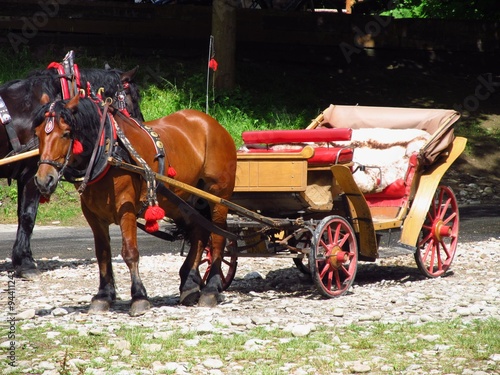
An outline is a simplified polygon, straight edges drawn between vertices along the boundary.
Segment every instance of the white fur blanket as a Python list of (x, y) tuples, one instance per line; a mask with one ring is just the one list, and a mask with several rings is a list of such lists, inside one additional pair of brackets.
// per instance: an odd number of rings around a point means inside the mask
[(353, 159), (355, 172), (353, 173), (353, 177), (358, 186), (363, 193), (372, 193), (381, 191), (394, 182), (399, 179), (404, 179), (409, 165), (409, 159), (412, 154), (419, 151), (425, 144), (431, 135), (425, 131), (416, 129), (398, 129), (368, 128), (366, 129), (354, 129), (352, 135), (351, 141), (341, 142), (335, 142), (335, 146), (346, 146), (354, 148)]

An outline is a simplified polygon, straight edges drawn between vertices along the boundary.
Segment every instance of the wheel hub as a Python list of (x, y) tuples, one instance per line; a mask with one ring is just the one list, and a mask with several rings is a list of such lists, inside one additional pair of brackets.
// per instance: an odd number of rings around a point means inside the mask
[(348, 252), (343, 251), (339, 246), (336, 245), (332, 247), (332, 250), (328, 258), (329, 258), (329, 262), (331, 266), (332, 267), (336, 269), (340, 268), (340, 266), (344, 263), (348, 261)]
[(434, 236), (439, 240), (440, 240), (444, 237), (450, 237), (452, 233), (452, 228), (449, 226), (445, 225), (443, 221), (442, 220), (438, 220), (434, 225)]

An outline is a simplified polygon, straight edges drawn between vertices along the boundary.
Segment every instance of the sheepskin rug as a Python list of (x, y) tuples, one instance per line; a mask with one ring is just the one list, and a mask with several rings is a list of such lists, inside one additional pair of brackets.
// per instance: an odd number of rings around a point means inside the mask
[(363, 193), (373, 193), (381, 191), (394, 182), (399, 179), (404, 179), (408, 169), (410, 156), (414, 153), (418, 153), (430, 137), (430, 134), (425, 131), (417, 129), (398, 129), (368, 128), (366, 129), (354, 129), (352, 135), (351, 141), (335, 142), (335, 147), (352, 147), (354, 150), (353, 155), (354, 169), (353, 177), (358, 186)]

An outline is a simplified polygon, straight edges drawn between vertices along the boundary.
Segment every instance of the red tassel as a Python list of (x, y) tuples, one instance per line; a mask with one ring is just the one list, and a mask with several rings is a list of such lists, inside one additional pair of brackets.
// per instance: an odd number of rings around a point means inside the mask
[(46, 197), (42, 195), (41, 197), (40, 195), (39, 202), (41, 204), (50, 202), (50, 197)]
[(209, 61), (209, 65), (208, 63), (209, 68), (213, 70), (214, 72), (217, 71), (218, 65), (217, 61), (213, 58), (212, 57)]
[(82, 153), (83, 151), (83, 147), (82, 143), (78, 140), (75, 139), (73, 142), (73, 147), (72, 151), (74, 155), (78, 155)]
[(153, 221), (146, 221), (145, 228), (145, 229), (148, 233), (152, 233), (158, 231), (159, 229), (159, 225), (157, 221), (155, 220), (151, 220)]
[(146, 210), (144, 215), (144, 219), (147, 221), (153, 221), (160, 220), (164, 218), (165, 214), (164, 210), (161, 207), (157, 206), (149, 206)]
[(167, 176), (170, 177), (175, 177), (177, 174), (176, 170), (171, 166), (168, 167)]

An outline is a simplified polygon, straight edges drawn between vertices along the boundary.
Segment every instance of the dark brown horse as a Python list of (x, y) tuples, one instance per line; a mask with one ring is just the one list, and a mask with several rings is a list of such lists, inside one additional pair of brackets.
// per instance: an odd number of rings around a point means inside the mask
[[(40, 106), (40, 100), (43, 93), (47, 93), (52, 100), (62, 97), (60, 74), (56, 69), (45, 69), (31, 73), (27, 78), (8, 82), (0, 86), (0, 98), (4, 104), (4, 110), (10, 115), (10, 121), (0, 121), (0, 159), (26, 151), (36, 149), (38, 145), (31, 128), (33, 117)], [(30, 241), (35, 222), (39, 202), (40, 194), (33, 181), (33, 177), (36, 171), (38, 158), (33, 157), (0, 166), (0, 178), (12, 179), (17, 181), (18, 195), (18, 228), (14, 245), (12, 251), (12, 263), (17, 275), (28, 279), (36, 277), (39, 273), (31, 251)], [(81, 88), (86, 88), (88, 82), (96, 90), (103, 87), (105, 96), (114, 96), (117, 91), (124, 90), (127, 109), (132, 116), (141, 119), (142, 115), (139, 106), (139, 92), (132, 79), (135, 73), (136, 69), (126, 72), (113, 69), (80, 69)], [(0, 104), (0, 114), (2, 109)]]
[[(100, 312), (108, 310), (116, 295), (111, 260), (109, 224), (119, 224), (122, 232), (122, 247), (121, 254), (131, 273), (131, 307), (129, 313), (133, 316), (143, 314), (150, 306), (145, 288), (139, 275), (139, 254), (137, 246), (137, 217), (144, 214), (144, 207), (148, 200), (148, 185), (141, 176), (117, 167), (110, 167), (106, 174), (87, 186), (81, 196), (82, 210), (93, 232), (100, 277), (99, 291), (93, 298), (89, 312)], [(166, 162), (176, 171), (175, 179), (225, 199), (229, 199), (234, 188), (236, 164), (236, 152), (234, 143), (228, 132), (212, 117), (194, 110), (184, 110), (144, 124), (156, 132), (163, 144)], [(47, 196), (54, 192), (58, 181), (67, 168), (80, 169), (84, 166), (89, 167), (90, 152), (99, 136), (101, 104), (96, 104), (92, 99), (75, 97), (69, 101), (58, 101), (45, 105), (33, 123), (40, 142), (40, 164), (34, 180), (43, 195)], [(215, 306), (222, 289), (220, 270), (225, 238), (198, 224), (195, 215), (189, 214), (170, 199), (163, 189), (158, 188), (157, 203), (178, 226), (185, 229), (190, 245), (190, 250), (180, 271), (180, 303), (187, 305)], [(118, 130), (122, 131), (133, 148), (153, 170), (163, 174), (159, 154), (155, 143), (141, 126), (111, 107)], [(171, 190), (219, 227), (225, 229), (228, 209), (225, 205), (211, 203), (172, 187)], [(213, 265), (204, 286), (198, 270), (202, 254), (210, 238)], [(73, 151), (75, 143), (82, 143), (84, 152), (76, 156)], [(130, 160), (137, 159), (132, 153)], [(122, 138), (116, 143), (123, 144)]]

